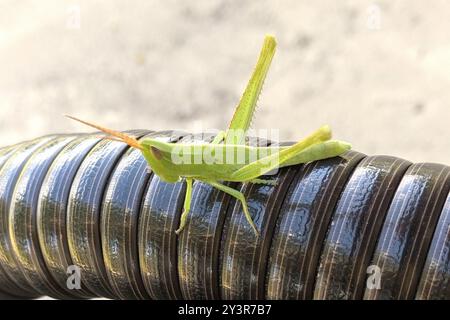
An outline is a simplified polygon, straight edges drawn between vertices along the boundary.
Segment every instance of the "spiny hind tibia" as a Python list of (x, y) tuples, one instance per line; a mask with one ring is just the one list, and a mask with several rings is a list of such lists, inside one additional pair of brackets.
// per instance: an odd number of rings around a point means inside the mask
[(169, 184), (185, 179), (187, 187), (184, 204), (184, 210), (181, 216), (180, 225), (176, 231), (177, 235), (184, 229), (191, 204), (192, 186), (194, 180), (202, 181), (236, 198), (241, 202), (243, 211), (248, 222), (258, 236), (259, 233), (250, 215), (244, 194), (223, 184), (223, 181), (238, 182), (272, 183), (274, 182), (257, 178), (279, 168), (337, 156), (350, 149), (351, 145), (345, 142), (331, 139), (331, 129), (327, 126), (323, 126), (304, 139), (291, 146), (256, 147), (245, 144), (246, 133), (249, 128), (263, 83), (275, 52), (276, 42), (274, 36), (266, 35), (256, 66), (237, 107), (227, 130), (220, 132), (211, 143), (195, 144), (181, 143), (167, 143), (157, 139), (145, 138), (138, 140), (123, 133), (102, 127), (98, 125), (69, 116), (68, 117), (98, 129), (108, 134), (111, 139), (122, 141), (132, 147), (140, 150), (154, 173)]

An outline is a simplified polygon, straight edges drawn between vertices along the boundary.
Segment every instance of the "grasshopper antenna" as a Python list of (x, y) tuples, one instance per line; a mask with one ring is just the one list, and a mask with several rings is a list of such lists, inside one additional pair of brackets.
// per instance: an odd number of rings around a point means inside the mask
[(106, 137), (108, 139), (116, 141), (124, 142), (130, 146), (141, 150), (143, 149), (137, 139), (121, 132), (107, 128), (104, 127), (97, 124), (79, 119), (73, 116), (67, 115), (63, 115), (66, 117), (84, 124), (97, 129), (109, 135), (111, 135)]

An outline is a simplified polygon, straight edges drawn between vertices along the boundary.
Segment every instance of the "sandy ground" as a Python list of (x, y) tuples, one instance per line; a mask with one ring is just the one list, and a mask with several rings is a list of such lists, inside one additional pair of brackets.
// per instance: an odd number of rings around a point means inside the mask
[(0, 145), (6, 145), (50, 133), (90, 130), (60, 116), (66, 112), (119, 129), (139, 128), (201, 130), (226, 126), (254, 65), (264, 33), (272, 33), (278, 37), (278, 51), (261, 97), (253, 128), (279, 128), (282, 140), (297, 140), (323, 123), (331, 124), (337, 138), (352, 142), (355, 149), (368, 154), (389, 154), (415, 161), (450, 163), (450, 36), (450, 1), (298, 1), (190, 1), (86, 1), (24, 1), (0, 0)]

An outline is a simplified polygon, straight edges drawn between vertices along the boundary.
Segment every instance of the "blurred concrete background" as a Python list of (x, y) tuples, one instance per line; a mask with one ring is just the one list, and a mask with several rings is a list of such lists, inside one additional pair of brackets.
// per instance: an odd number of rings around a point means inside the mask
[(414, 161), (429, 161), (450, 164), (450, 36), (450, 1), (360, 1), (241, 1), (128, 1), (0, 0), (0, 145), (7, 145), (49, 133), (84, 131), (91, 130), (60, 116), (68, 113), (118, 129), (136, 128), (201, 130), (211, 128), (225, 128), (255, 63), (264, 34), (271, 33), (278, 38), (278, 49), (260, 100), (254, 128), (280, 128), (281, 140), (297, 140), (324, 123), (331, 125), (337, 138), (352, 142), (355, 149), (368, 154), (391, 154)]

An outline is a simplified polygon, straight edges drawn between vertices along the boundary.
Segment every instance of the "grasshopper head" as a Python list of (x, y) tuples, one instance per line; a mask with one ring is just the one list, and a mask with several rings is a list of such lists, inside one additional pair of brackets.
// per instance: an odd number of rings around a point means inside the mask
[(160, 142), (156, 139), (148, 138), (144, 138), (141, 144), (144, 154), (148, 152), (149, 153), (150, 153), (153, 158), (157, 160), (161, 160), (163, 157), (163, 150), (162, 150), (158, 147)]
[(150, 166), (153, 172), (159, 176), (164, 181), (172, 183), (179, 181), (180, 177), (176, 174), (172, 173), (166, 169), (167, 162), (163, 162), (163, 152), (161, 149), (161, 142), (157, 140), (149, 138), (144, 138), (141, 143), (135, 138), (121, 132), (106, 128), (96, 124), (75, 118), (75, 117), (66, 115), (67, 117), (97, 129), (107, 134), (106, 139), (123, 142), (134, 148), (139, 149)]
[(174, 183), (180, 180), (180, 176), (176, 169), (176, 167), (173, 163), (171, 159), (170, 147), (168, 147), (169, 144), (158, 139), (153, 138), (149, 137), (144, 137), (141, 142), (142, 149), (142, 153), (152, 169), (163, 181), (170, 183)]

